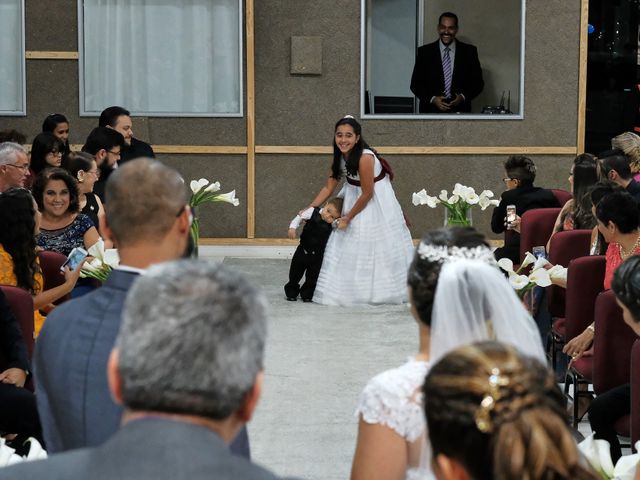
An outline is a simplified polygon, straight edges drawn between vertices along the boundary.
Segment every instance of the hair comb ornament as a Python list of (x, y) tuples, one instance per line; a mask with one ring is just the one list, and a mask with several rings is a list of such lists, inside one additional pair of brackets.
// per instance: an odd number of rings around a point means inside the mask
[(352, 115), (348, 114), (344, 116), (343, 119), (347, 118), (354, 119), (356, 118)]
[(420, 258), (431, 262), (446, 263), (462, 260), (479, 260), (492, 265), (498, 265), (491, 249), (485, 246), (467, 247), (451, 247), (427, 244), (421, 242), (418, 247), (417, 252)]
[(488, 391), (483, 398), (474, 414), (475, 423), (478, 430), (484, 433), (491, 433), (496, 425), (492, 420), (491, 415), (497, 403), (501, 398), (500, 387), (509, 385), (509, 378), (502, 375), (499, 369), (495, 367), (491, 370), (491, 374), (488, 378)]

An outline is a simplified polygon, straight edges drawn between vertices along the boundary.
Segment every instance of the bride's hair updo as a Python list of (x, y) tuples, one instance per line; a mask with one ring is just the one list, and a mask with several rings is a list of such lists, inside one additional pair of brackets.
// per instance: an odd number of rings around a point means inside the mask
[(438, 229), (428, 232), (423, 238), (418, 247), (408, 271), (408, 285), (411, 290), (411, 302), (415, 308), (421, 322), (430, 327), (432, 311), (437, 283), (441, 268), (444, 262), (454, 257), (465, 258), (485, 258), (488, 262), (495, 261), (489, 245), (485, 237), (471, 227), (454, 227)]
[(430, 369), (423, 388), (429, 436), (434, 458), (441, 454), (460, 463), (472, 478), (479, 480), (519, 480), (599, 479), (581, 458), (565, 419), (565, 401), (551, 371), (535, 359), (519, 354), (514, 349), (496, 342), (482, 342), (454, 349)]

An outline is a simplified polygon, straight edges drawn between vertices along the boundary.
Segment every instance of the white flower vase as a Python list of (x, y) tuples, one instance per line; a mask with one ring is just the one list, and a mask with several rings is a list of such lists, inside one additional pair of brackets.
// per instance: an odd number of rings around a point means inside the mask
[(448, 208), (444, 208), (444, 227), (463, 226), (473, 226), (472, 215), (472, 209), (470, 208), (467, 209), (464, 215), (458, 211), (453, 211)]

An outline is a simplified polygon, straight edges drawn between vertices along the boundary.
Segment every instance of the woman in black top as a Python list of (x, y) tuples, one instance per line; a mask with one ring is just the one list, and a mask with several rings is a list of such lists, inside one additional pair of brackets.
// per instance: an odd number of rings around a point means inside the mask
[(81, 212), (90, 218), (99, 231), (99, 220), (100, 216), (104, 215), (104, 209), (99, 197), (93, 193), (93, 187), (100, 175), (100, 171), (93, 156), (84, 152), (71, 152), (63, 164), (64, 168), (78, 181), (79, 199)]

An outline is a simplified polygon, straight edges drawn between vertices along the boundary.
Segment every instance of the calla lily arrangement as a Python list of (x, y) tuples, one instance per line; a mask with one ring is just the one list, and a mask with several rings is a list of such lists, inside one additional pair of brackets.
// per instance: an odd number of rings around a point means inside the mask
[(88, 256), (93, 257), (92, 261), (86, 261), (81, 268), (80, 276), (83, 278), (94, 278), (102, 282), (106, 281), (113, 269), (119, 265), (119, 257), (117, 249), (109, 249), (105, 250), (104, 246), (104, 242), (101, 237), (97, 242), (88, 249)]
[(484, 190), (478, 195), (473, 188), (456, 183), (450, 196), (446, 190), (442, 190), (437, 197), (428, 195), (426, 189), (413, 193), (412, 198), (412, 203), (417, 206), (425, 204), (431, 208), (436, 208), (438, 204), (442, 204), (448, 211), (447, 224), (469, 226), (471, 223), (467, 215), (471, 208), (475, 205), (479, 205), (482, 211), (489, 207), (498, 205), (499, 201), (492, 199), (494, 195), (492, 191), (488, 190)]
[[(523, 298), (526, 293), (536, 286), (545, 287), (552, 285), (554, 280), (564, 280), (566, 284), (567, 268), (557, 265), (553, 266), (543, 257), (536, 258), (531, 252), (527, 252), (523, 261), (519, 268), (514, 271), (513, 262), (507, 258), (498, 259), (498, 264), (501, 269), (508, 273), (509, 278), (509, 282), (516, 291), (519, 297)], [(528, 275), (521, 274), (522, 270), (532, 265), (531, 270)]]
[[(614, 467), (610, 454), (610, 446), (608, 441), (594, 438), (593, 434), (578, 444), (578, 448), (597, 472), (605, 479), (630, 480), (634, 479), (637, 466), (640, 459), (640, 453), (630, 455), (622, 456)], [(636, 450), (640, 447), (640, 441), (635, 444)]]
[[(189, 206), (193, 209), (205, 203), (222, 202), (230, 203), (234, 206), (238, 206), (240, 202), (235, 196), (235, 189), (227, 193), (217, 193), (221, 187), (219, 182), (210, 183), (205, 177), (198, 180), (191, 180), (190, 185), (192, 195), (189, 202)], [(199, 241), (200, 231), (199, 220), (195, 214), (191, 226), (191, 235), (195, 245), (197, 246)]]

